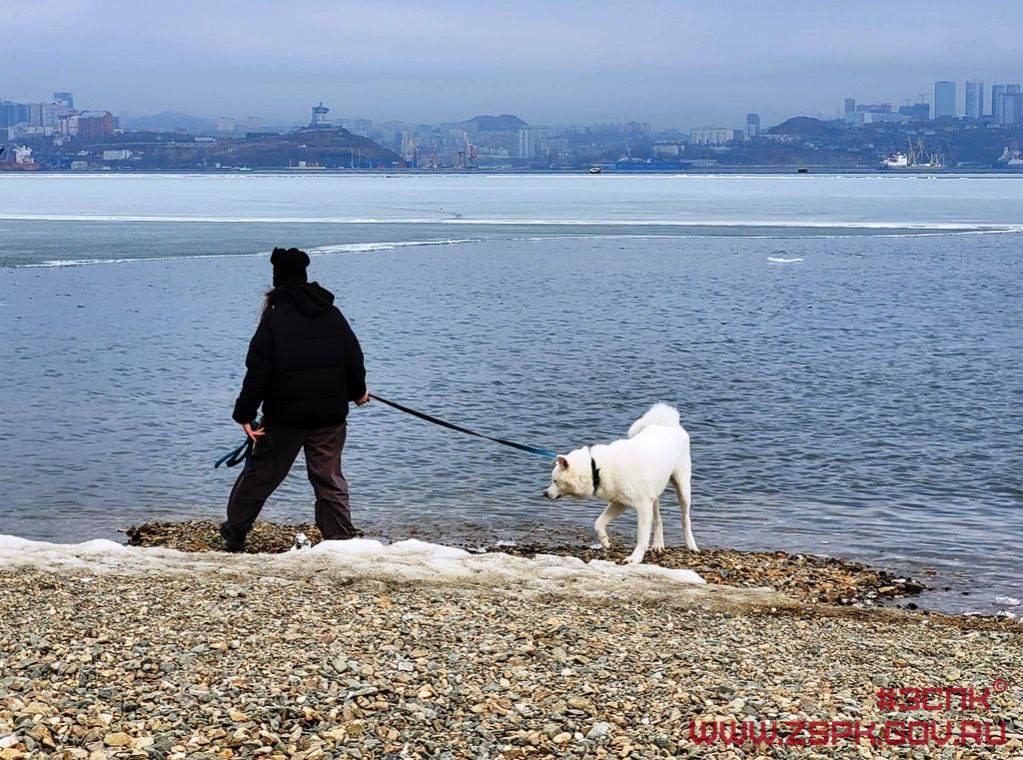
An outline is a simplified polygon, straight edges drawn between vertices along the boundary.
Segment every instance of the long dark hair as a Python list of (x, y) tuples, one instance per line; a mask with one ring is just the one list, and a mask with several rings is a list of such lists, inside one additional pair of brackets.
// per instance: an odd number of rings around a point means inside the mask
[(266, 317), (272, 308), (272, 303), (270, 297), (274, 289), (273, 287), (265, 292), (259, 318), (260, 321)]

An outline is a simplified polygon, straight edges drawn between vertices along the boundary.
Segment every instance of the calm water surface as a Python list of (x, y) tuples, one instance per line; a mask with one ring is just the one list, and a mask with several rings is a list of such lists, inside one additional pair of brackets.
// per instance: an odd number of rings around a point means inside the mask
[[(1008, 178), (788, 177), (71, 177), (0, 177), (0, 307), (4, 444), (0, 451), (0, 532), (63, 541), (109, 536), (136, 520), (219, 516), (235, 473), (212, 470), (212, 461), (238, 437), (229, 416), (275, 243), (313, 249), (312, 275), (334, 291), (366, 348), (371, 386), (381, 394), (464, 424), (546, 447), (564, 449), (617, 437), (655, 400), (676, 404), (693, 439), (695, 532), (701, 544), (823, 552), (884, 564), (955, 589), (928, 601), (945, 609), (990, 611), (996, 594), (1020, 595), (1023, 542), (1023, 257), (1023, 181)], [(373, 405), (352, 412), (346, 464), (357, 522), (372, 532), (445, 539), (587, 540), (599, 504), (542, 500), (550, 463), (450, 433)], [(310, 491), (299, 467), (263, 512), (271, 520), (311, 519)], [(676, 506), (669, 498), (669, 541), (681, 543)], [(618, 540), (631, 540), (633, 520), (621, 519)]]

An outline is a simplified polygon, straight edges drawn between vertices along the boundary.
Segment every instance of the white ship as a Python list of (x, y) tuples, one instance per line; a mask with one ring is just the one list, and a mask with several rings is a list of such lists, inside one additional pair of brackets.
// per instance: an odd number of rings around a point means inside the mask
[(910, 166), (908, 153), (897, 152), (891, 154), (881, 162), (881, 167), (889, 169), (894, 168), (905, 168)]
[(918, 139), (915, 144), (911, 139), (908, 144), (908, 151), (891, 153), (880, 162), (880, 168), (885, 169), (918, 168), (944, 168), (946, 164), (944, 155), (937, 151), (929, 152), (922, 139)]
[(1003, 151), (1002, 155), (997, 159), (996, 163), (1004, 166), (1019, 167), (1023, 167), (1023, 151), (1020, 151), (1018, 148), (1006, 146)]
[[(34, 161), (32, 149), (23, 145), (14, 147), (13, 154), (9, 153), (7, 155), (9, 162), (4, 162), (0, 158), (0, 170), (5, 171), (12, 171), (16, 170), (25, 171), (34, 171), (40, 168), (39, 164)], [(6, 151), (0, 148), (0, 156)]]

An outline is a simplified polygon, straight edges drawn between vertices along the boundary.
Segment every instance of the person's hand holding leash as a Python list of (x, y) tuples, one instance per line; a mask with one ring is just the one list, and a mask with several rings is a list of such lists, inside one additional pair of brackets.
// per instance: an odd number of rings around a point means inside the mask
[(355, 403), (359, 406), (363, 406), (369, 403), (371, 399), (371, 394), (367, 391), (362, 398), (356, 400)]
[(246, 436), (251, 440), (253, 444), (257, 443), (259, 438), (265, 434), (265, 430), (259, 428), (253, 429), (252, 424), (250, 423), (244, 423), (242, 426)]

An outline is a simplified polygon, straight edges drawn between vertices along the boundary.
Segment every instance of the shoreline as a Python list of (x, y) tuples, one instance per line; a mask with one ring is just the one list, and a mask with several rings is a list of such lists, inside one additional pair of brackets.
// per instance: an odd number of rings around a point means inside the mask
[[(357, 169), (344, 167), (332, 168), (320, 167), (304, 170), (286, 167), (254, 169), (240, 167), (185, 171), (176, 169), (117, 170), (113, 169), (65, 170), (0, 171), (2, 176), (121, 176), (164, 175), (301, 176), (305, 177), (328, 176), (385, 176), (394, 177), (437, 176), (585, 176), (589, 177), (614, 176), (706, 176), (753, 177), (800, 176), (953, 177), (973, 176), (990, 177), (1023, 177), (1023, 169), (969, 167), (965, 168), (921, 168), (881, 169), (869, 166), (853, 166), (847, 167), (812, 164), (794, 164), (790, 165), (726, 165), (694, 168), (668, 167), (630, 169), (626, 168), (604, 167), (598, 175), (591, 174), (587, 168), (520, 170), (507, 168), (457, 169), (361, 168)], [(808, 172), (799, 172), (799, 168), (807, 168)]]
[[(70, 546), (0, 539), (0, 758), (251, 757), (571, 757), (764, 756), (764, 747), (701, 743), (691, 726), (721, 721), (876, 721), (908, 718), (879, 704), (878, 688), (967, 687), (982, 689), (1023, 671), (1023, 628), (1015, 623), (816, 604), (764, 589), (686, 582), (681, 570), (589, 562), (572, 558), (483, 555), (411, 540), (387, 546), (360, 538), (282, 554), (243, 554), (126, 547), (105, 540)], [(1006, 727), (1004, 743), (981, 749), (1012, 758), (1023, 748), (1023, 684), (991, 694), (988, 712), (927, 715), (935, 720), (976, 718)], [(843, 742), (813, 749), (815, 757), (888, 756), (888, 745)], [(776, 747), (774, 757), (806, 751)]]
[[(816, 602), (862, 608), (906, 601), (908, 610), (918, 608), (912, 599), (928, 589), (924, 584), (904, 575), (845, 559), (779, 551), (748, 551), (708, 548), (696, 553), (669, 546), (662, 554), (647, 553), (644, 564), (657, 567), (693, 570), (710, 583), (739, 588), (770, 587), (804, 602)], [(168, 548), (190, 553), (221, 552), (223, 548), (216, 521), (190, 520), (175, 522), (151, 521), (125, 529), (129, 546)], [(565, 544), (503, 541), (483, 546), (461, 539), (450, 543), (455, 547), (477, 553), (502, 553), (518, 557), (533, 558), (539, 555), (558, 555), (588, 562), (596, 560), (620, 563), (629, 552), (629, 546), (619, 543), (607, 551), (586, 543)], [(245, 548), (247, 553), (279, 554), (292, 549), (296, 534), (303, 533), (314, 546), (321, 541), (319, 532), (313, 524), (280, 524), (268, 521), (258, 521)]]
[[(643, 564), (672, 569), (692, 570), (711, 583), (740, 588), (770, 587), (799, 601), (859, 609), (885, 607), (955, 617), (1023, 622), (1018, 600), (999, 595), (984, 603), (990, 611), (958, 607), (949, 600), (977, 596), (974, 586), (947, 585), (953, 581), (929, 567), (918, 567), (919, 576), (903, 567), (886, 567), (868, 560), (822, 555), (800, 550), (718, 548), (705, 545), (697, 554), (670, 544), (660, 556), (648, 551)], [(599, 547), (585, 531), (554, 541), (510, 540), (493, 536), (483, 541), (463, 530), (451, 530), (444, 544), (475, 553), (500, 553), (529, 558), (539, 555), (558, 555), (584, 561), (622, 563), (631, 547), (629, 534), (607, 551)], [(223, 550), (216, 520), (195, 519), (171, 522), (149, 521), (123, 529), (128, 545), (177, 549), (186, 552), (219, 552)], [(309, 523), (285, 524), (259, 520), (249, 537), (245, 552), (275, 554), (291, 550), (297, 533), (303, 533), (314, 545), (321, 540), (316, 526)], [(410, 539), (435, 543), (433, 531), (406, 530), (398, 533), (372, 532), (368, 535), (387, 544)]]

